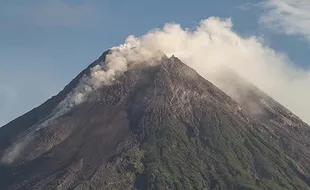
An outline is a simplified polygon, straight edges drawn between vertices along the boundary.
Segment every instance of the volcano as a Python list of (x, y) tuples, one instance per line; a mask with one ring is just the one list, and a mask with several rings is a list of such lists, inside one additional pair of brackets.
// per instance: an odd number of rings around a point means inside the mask
[[(118, 76), (111, 84), (102, 86), (90, 92), (84, 101), (58, 117), (53, 117), (54, 110), (77, 86), (84, 76), (90, 75), (91, 69), (104, 61), (111, 52), (107, 51), (69, 83), (61, 92), (38, 107), (0, 128), (0, 189), (72, 189), (76, 190), (89, 189), (218, 189), (310, 189), (310, 127), (288, 110), (256, 87), (246, 82), (231, 72), (217, 79), (217, 87), (202, 77), (176, 57), (163, 56), (156, 64), (138, 64)], [(223, 87), (228, 81), (230, 85), (229, 89)], [(233, 91), (238, 91), (239, 96), (235, 98)]]

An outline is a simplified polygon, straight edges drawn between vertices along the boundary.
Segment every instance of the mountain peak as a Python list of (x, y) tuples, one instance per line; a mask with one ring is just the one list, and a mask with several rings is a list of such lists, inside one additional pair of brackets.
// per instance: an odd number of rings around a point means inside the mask
[[(0, 135), (6, 138), (5, 144), (0, 146), (0, 154), (2, 158), (13, 152), (17, 157), (9, 163), (0, 164), (0, 186), (5, 189), (201, 189), (309, 189), (310, 183), (308, 174), (310, 170), (309, 162), (310, 154), (307, 148), (310, 142), (302, 136), (310, 133), (302, 128), (297, 130), (281, 124), (278, 120), (279, 116), (289, 119), (280, 110), (280, 105), (266, 118), (262, 119), (248, 111), (246, 106), (235, 101), (173, 55), (169, 58), (159, 51), (154, 55), (160, 55), (161, 59), (156, 59), (156, 65), (152, 59), (145, 60), (150, 64), (139, 64), (126, 70), (111, 83), (95, 89), (89, 93), (86, 100), (66, 113), (57, 117), (45, 127), (31, 132), (32, 127), (52, 117), (54, 109), (66, 93), (70, 95), (69, 86), (72, 91), (78, 82), (70, 83), (66, 90), (31, 112), (10, 123), (10, 127), (0, 128)], [(88, 75), (92, 67), (105, 60), (111, 51), (107, 51), (87, 69), (83, 71), (83, 75)], [(23, 121), (28, 121), (22, 130), (16, 126)], [(300, 120), (294, 120), (297, 124), (304, 125)], [(269, 99), (270, 105), (274, 101)], [(80, 75), (76, 80), (82, 79)]]

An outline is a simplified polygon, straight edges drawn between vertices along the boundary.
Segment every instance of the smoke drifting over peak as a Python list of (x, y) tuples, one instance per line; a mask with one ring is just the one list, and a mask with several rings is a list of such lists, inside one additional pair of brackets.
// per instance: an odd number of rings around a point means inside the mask
[(95, 66), (96, 67), (91, 68), (90, 76), (84, 76), (77, 87), (76, 87), (72, 93), (68, 95), (64, 101), (60, 103), (56, 110), (60, 114), (69, 110), (73, 107), (83, 102), (88, 94), (92, 91), (97, 89), (102, 86), (106, 85), (110, 85), (118, 76), (128, 69), (136, 65), (147, 61), (148, 64), (151, 64), (162, 58), (163, 54), (156, 51), (150, 51), (141, 47), (138, 40), (130, 36), (126, 41), (126, 43), (117, 47), (111, 48), (111, 54), (106, 55), (106, 60), (100, 64)]
[[(135, 44), (139, 46), (139, 49), (148, 52), (153, 52), (159, 50), (169, 56), (174, 55), (179, 58), (185, 63), (194, 69), (205, 78), (218, 85), (216, 79), (219, 75), (223, 75), (222, 68), (227, 68), (233, 71), (249, 82), (256, 86), (288, 108), (305, 121), (310, 123), (310, 115), (308, 111), (310, 104), (308, 100), (310, 96), (310, 72), (299, 69), (293, 66), (292, 62), (283, 54), (277, 52), (264, 44), (263, 40), (256, 36), (242, 37), (233, 31), (233, 25), (230, 19), (223, 20), (215, 17), (212, 17), (205, 20), (201, 21), (199, 26), (194, 30), (184, 29), (178, 24), (167, 24), (161, 29), (156, 29), (151, 31), (147, 34), (140, 37), (135, 37), (131, 36), (127, 38), (126, 44)], [(225, 85), (221, 84), (225, 91)]]
[[(92, 68), (89, 76), (84, 76), (77, 87), (63, 100), (49, 117), (42, 123), (34, 126), (30, 129), (31, 133), (19, 142), (23, 141), (23, 147), (28, 144), (34, 131), (39, 129), (48, 125), (60, 116), (87, 99), (87, 95), (91, 92), (105, 85), (110, 85), (122, 73), (138, 64), (155, 64), (165, 55), (170, 56), (174, 55), (186, 64), (194, 69), (201, 75), (223, 89), (226, 93), (231, 95), (236, 99), (240, 98), (237, 90), (233, 89), (228, 81), (223, 83), (218, 81), (219, 76), (227, 75), (227, 69), (234, 72), (243, 78), (248, 82), (253, 84), (288, 108), (305, 121), (310, 123), (310, 115), (308, 111), (310, 104), (309, 98), (310, 96), (310, 72), (296, 68), (286, 56), (273, 50), (264, 44), (263, 40), (256, 36), (242, 37), (232, 30), (233, 25), (230, 19), (221, 19), (212, 17), (200, 22), (199, 26), (193, 30), (187, 29), (183, 29), (180, 25), (173, 23), (167, 24), (161, 29), (155, 29), (144, 35), (139, 37), (129, 36), (123, 45), (111, 48), (111, 54), (107, 55), (105, 62), (98, 65)], [(11, 163), (19, 156), (21, 147), (20, 143), (18, 143), (8, 148), (1, 161), (5, 163)]]
[(193, 29), (183, 29), (179, 24), (171, 23), (167, 24), (161, 29), (154, 29), (141, 37), (129, 36), (124, 44), (111, 49), (112, 53), (107, 56), (106, 62), (93, 68), (90, 76), (84, 77), (80, 84), (76, 89), (59, 107), (60, 113), (82, 102), (89, 92), (103, 85), (108, 85), (121, 73), (128, 69), (129, 65), (140, 63), (153, 57), (160, 51), (169, 56), (174, 55), (191, 67), (204, 77), (212, 82), (216, 85), (221, 85), (225, 92), (225, 84), (218, 84), (216, 79), (219, 75), (223, 75), (222, 68), (227, 68), (233, 71), (249, 82), (255, 85), (295, 113), (305, 121), (310, 123), (310, 115), (307, 110), (310, 106), (308, 99), (310, 96), (310, 72), (295, 68), (289, 59), (283, 54), (277, 52), (265, 45), (262, 39), (256, 36), (242, 37), (232, 30), (233, 24), (231, 19), (222, 19), (215, 17), (211, 17), (205, 20), (202, 20), (197, 28)]

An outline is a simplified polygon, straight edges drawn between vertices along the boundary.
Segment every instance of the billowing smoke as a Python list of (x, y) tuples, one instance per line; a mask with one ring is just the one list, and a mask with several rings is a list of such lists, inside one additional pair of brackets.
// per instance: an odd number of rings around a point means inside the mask
[(310, 106), (308, 99), (310, 96), (310, 72), (296, 68), (286, 55), (277, 52), (264, 44), (263, 40), (257, 36), (242, 37), (232, 30), (233, 25), (230, 19), (222, 20), (218, 18), (212, 17), (205, 20), (201, 21), (199, 26), (193, 30), (181, 28), (179, 24), (166, 24), (163, 29), (152, 30), (147, 34), (140, 37), (128, 37), (126, 44), (136, 43), (140, 45), (140, 48), (149, 52), (160, 50), (168, 56), (174, 55), (179, 58), (185, 63), (194, 69), (205, 78), (216, 84), (215, 77), (222, 74), (222, 68), (229, 68), (249, 82), (253, 84), (288, 108), (305, 121), (310, 123), (310, 115), (308, 110)]
[(62, 101), (56, 109), (57, 116), (58, 116), (66, 112), (75, 106), (83, 102), (86, 98), (89, 93), (97, 89), (102, 86), (106, 85), (110, 85), (116, 78), (129, 68), (133, 66), (138, 64), (145, 63), (151, 64), (156, 61), (161, 59), (163, 55), (160, 51), (152, 49), (147, 49), (140, 45), (140, 41), (135, 38), (131, 36), (126, 39), (126, 43), (117, 47), (111, 48), (111, 54), (106, 55), (106, 60), (100, 64), (95, 66), (96, 67), (91, 68), (90, 76), (84, 76), (79, 83), (72, 93), (67, 96), (64, 101)]
[[(264, 44), (263, 40), (256, 36), (242, 37), (232, 30), (233, 25), (230, 19), (223, 20), (215, 17), (211, 17), (200, 22), (199, 26), (193, 30), (189, 29), (183, 29), (179, 24), (167, 24), (161, 29), (155, 29), (140, 37), (129, 36), (123, 45), (112, 48), (112, 53), (107, 56), (105, 62), (92, 68), (90, 76), (84, 76), (74, 91), (62, 102), (58, 106), (46, 121), (33, 127), (35, 131), (46, 126), (56, 118), (65, 113), (74, 107), (87, 99), (87, 95), (94, 90), (104, 85), (110, 85), (121, 74), (129, 68), (136, 64), (144, 62), (152, 58), (161, 58), (159, 51), (169, 56), (174, 55), (180, 59), (186, 64), (194, 69), (201, 75), (217, 85), (216, 79), (218, 75), (223, 75), (222, 68), (228, 68), (259, 88), (288, 108), (300, 117), (306, 122), (310, 123), (310, 115), (308, 111), (310, 104), (308, 100), (310, 96), (310, 72), (296, 68), (285, 55), (275, 51)], [(17, 157), (20, 145), (17, 143), (16, 148), (10, 147), (15, 152), (6, 154), (5, 161), (10, 162)], [(230, 89), (225, 89), (225, 85), (221, 84), (225, 92)]]
[(105, 62), (92, 68), (90, 76), (85, 76), (77, 87), (58, 107), (54, 116), (58, 116), (69, 110), (76, 105), (84, 101), (86, 96), (92, 91), (103, 85), (108, 85), (121, 73), (133, 64), (140, 63), (153, 57), (160, 51), (169, 56), (174, 55), (191, 67), (204, 77), (217, 85), (216, 77), (223, 74), (222, 68), (228, 68), (235, 72), (249, 82), (256, 86), (288, 108), (308, 123), (310, 123), (310, 115), (308, 111), (310, 104), (307, 100), (310, 95), (310, 72), (296, 68), (286, 55), (277, 52), (265, 45), (263, 39), (255, 36), (242, 37), (232, 30), (233, 25), (230, 19), (220, 19), (215, 17), (211, 17), (201, 21), (198, 27), (192, 30), (188, 29), (184, 29), (178, 24), (167, 24), (161, 29), (155, 29), (140, 37), (129, 36), (123, 45), (112, 48), (112, 53), (108, 55)]
[(111, 48), (111, 54), (106, 55), (106, 60), (97, 65), (90, 69), (90, 75), (84, 75), (76, 87), (56, 108), (44, 121), (43, 123), (40, 123), (33, 127), (34, 130), (38, 130), (43, 127), (50, 125), (55, 119), (71, 110), (75, 106), (83, 102), (87, 99), (87, 95), (98, 88), (103, 86), (112, 84), (113, 81), (125, 71), (129, 68), (134, 66), (143, 62), (150, 64), (154, 63), (162, 58), (163, 54), (158, 51), (150, 51), (141, 47), (138, 40), (130, 37), (126, 41), (126, 43), (117, 47)]

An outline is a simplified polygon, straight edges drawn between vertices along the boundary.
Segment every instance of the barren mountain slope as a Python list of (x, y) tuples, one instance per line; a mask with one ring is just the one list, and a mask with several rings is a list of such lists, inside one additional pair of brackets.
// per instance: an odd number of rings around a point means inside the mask
[[(47, 126), (36, 131), (28, 139), (26, 144), (10, 162), (3, 163), (0, 167), (0, 189), (268, 189), (309, 189), (310, 185), (309, 155), (308, 149), (309, 141), (306, 137), (310, 135), (308, 126), (272, 99), (254, 88), (245, 94), (265, 110), (258, 115), (250, 109), (254, 106), (248, 106), (247, 102), (235, 101), (175, 57), (163, 57), (159, 64), (152, 66), (138, 65), (127, 71), (111, 85), (102, 87), (91, 93), (86, 102), (79, 105)], [(73, 89), (80, 77), (78, 77), (61, 93), (36, 109), (0, 129), (1, 140), (0, 153), (2, 157), (28, 133), (27, 129), (51, 113), (58, 103)], [(104, 60), (104, 55), (92, 65)], [(81, 75), (89, 73), (86, 69)], [(266, 102), (261, 101), (262, 96)], [(286, 123), (289, 119), (291, 124)]]

